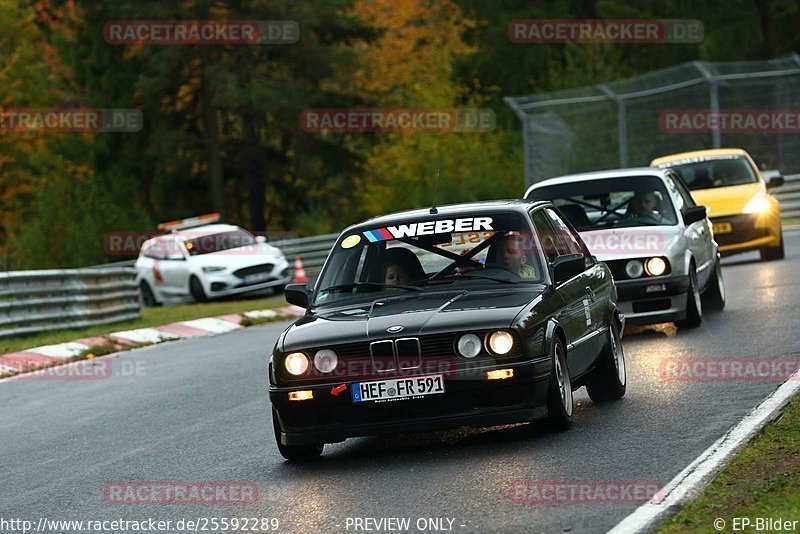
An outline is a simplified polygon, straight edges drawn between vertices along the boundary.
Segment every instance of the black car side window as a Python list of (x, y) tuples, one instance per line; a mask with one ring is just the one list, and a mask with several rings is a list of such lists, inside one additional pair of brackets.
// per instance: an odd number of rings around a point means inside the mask
[(556, 244), (556, 249), (559, 255), (582, 254), (586, 253), (586, 246), (574, 236), (573, 232), (563, 220), (552, 210), (548, 208), (544, 210), (550, 222), (554, 229), (554, 240)]
[(558, 255), (555, 239), (555, 232), (547, 218), (544, 214), (544, 210), (537, 210), (531, 214), (532, 219), (534, 226), (542, 244), (543, 252), (549, 263), (554, 262)]

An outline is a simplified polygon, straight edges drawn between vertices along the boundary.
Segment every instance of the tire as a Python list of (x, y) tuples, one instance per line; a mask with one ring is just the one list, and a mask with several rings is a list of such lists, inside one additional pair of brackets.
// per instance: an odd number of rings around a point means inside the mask
[(548, 412), (547, 421), (552, 430), (565, 431), (571, 427), (574, 404), (570, 378), (566, 358), (566, 351), (563, 343), (558, 336), (554, 336), (551, 348), (552, 363), (547, 396), (547, 408)]
[(316, 460), (321, 456), (325, 444), (312, 445), (292, 446), (282, 444), (280, 438), (280, 433), (281, 429), (276, 410), (273, 407), (272, 412), (273, 428), (277, 446), (282, 457), (290, 461), (299, 462), (306, 462)]
[(696, 269), (693, 263), (690, 267), (689, 279), (690, 283), (687, 293), (686, 315), (684, 319), (677, 322), (677, 326), (682, 329), (687, 328), (697, 328), (702, 322), (702, 304), (698, 285)]
[(196, 302), (207, 302), (208, 300), (200, 281), (196, 276), (191, 276), (189, 283), (190, 293), (193, 298)]
[(715, 264), (713, 273), (708, 286), (703, 295), (703, 307), (713, 312), (719, 312), (723, 310), (725, 306), (726, 300), (723, 276), (719, 257), (718, 256)]
[(760, 252), (760, 257), (762, 261), (772, 261), (782, 259), (785, 257), (784, 242), (782, 228), (779, 235), (780, 239), (780, 243), (779, 246), (771, 248), (761, 249)]
[(599, 358), (598, 364), (586, 386), (587, 391), (592, 401), (596, 403), (601, 403), (620, 399), (625, 396), (627, 379), (624, 351), (616, 319), (610, 324), (608, 338)]
[(154, 294), (150, 286), (145, 280), (140, 283), (140, 291), (142, 302), (143, 307), (153, 307), (161, 305), (156, 299)]

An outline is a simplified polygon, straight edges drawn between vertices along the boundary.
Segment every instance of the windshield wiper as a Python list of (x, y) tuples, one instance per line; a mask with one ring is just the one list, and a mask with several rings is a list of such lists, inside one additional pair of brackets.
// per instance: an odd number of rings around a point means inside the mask
[(396, 288), (411, 291), (419, 291), (422, 289), (416, 286), (404, 285), (396, 285), (373, 282), (357, 282), (350, 284), (344, 284), (331, 286), (321, 290), (320, 293), (361, 288), (384, 289), (392, 289)]

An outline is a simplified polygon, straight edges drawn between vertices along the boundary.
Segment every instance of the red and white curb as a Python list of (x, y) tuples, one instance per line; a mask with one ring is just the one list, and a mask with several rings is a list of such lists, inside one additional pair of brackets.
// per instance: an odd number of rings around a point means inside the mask
[(8, 354), (0, 355), (0, 375), (33, 370), (64, 362), (90, 350), (93, 346), (110, 345), (119, 351), (136, 346), (147, 345), (175, 340), (219, 334), (245, 328), (240, 324), (244, 318), (260, 319), (287, 316), (298, 317), (304, 315), (305, 310), (296, 306), (288, 306), (270, 310), (259, 310), (177, 322), (155, 327), (114, 332), (101, 336), (81, 339), (58, 344), (38, 347)]

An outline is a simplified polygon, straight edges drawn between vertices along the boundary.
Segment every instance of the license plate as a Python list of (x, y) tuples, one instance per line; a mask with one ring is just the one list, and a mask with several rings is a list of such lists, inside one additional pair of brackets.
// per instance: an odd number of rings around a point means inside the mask
[(351, 395), (353, 403), (371, 401), (385, 401), (445, 393), (443, 375), (433, 375), (430, 376), (393, 379), (365, 382), (356, 382), (351, 385)]
[(244, 277), (243, 280), (246, 283), (254, 283), (264, 281), (270, 278), (270, 273), (258, 273), (250, 275)]
[(732, 231), (732, 224), (729, 222), (722, 222), (718, 223), (712, 223), (713, 232), (716, 234), (731, 233)]

